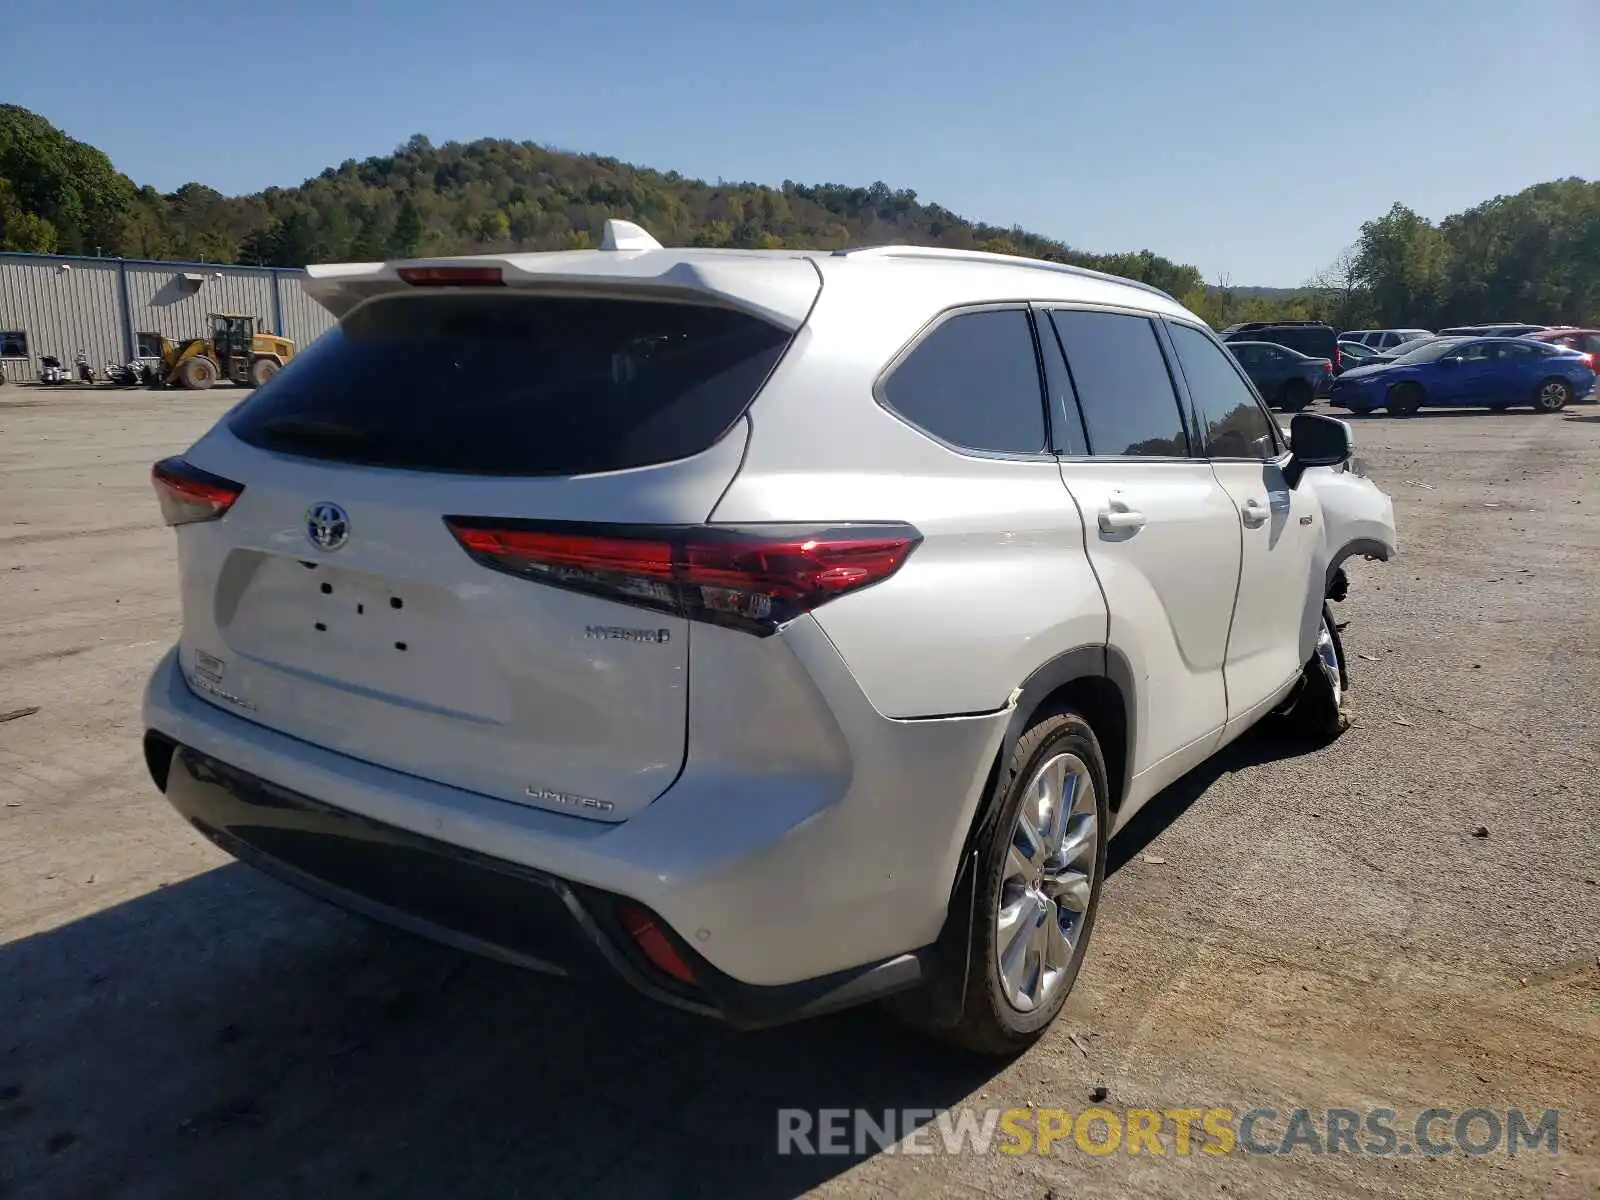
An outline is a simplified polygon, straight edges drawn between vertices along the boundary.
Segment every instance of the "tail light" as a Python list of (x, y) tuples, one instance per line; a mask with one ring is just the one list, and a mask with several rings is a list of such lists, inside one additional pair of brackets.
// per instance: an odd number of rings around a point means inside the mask
[(469, 267), (441, 266), (400, 268), (397, 273), (402, 281), (417, 286), (503, 286), (504, 282), (501, 267)]
[(1342, 371), (1342, 364), (1343, 352), (1336, 347), (1331, 360), (1331, 369), (1334, 371)]
[(592, 526), (504, 519), (446, 516), (446, 525), (469, 555), (484, 566), (516, 576), (641, 607), (765, 635), (834, 598), (885, 580), (899, 569), (922, 539), (917, 530), (906, 524), (843, 525), (823, 528), (782, 525), (746, 527), (670, 527)]
[(243, 485), (199, 469), (180, 457), (171, 457), (155, 463), (152, 469), (152, 480), (165, 524), (173, 526), (218, 519), (227, 512), (243, 492)]
[(664, 931), (660, 919), (643, 906), (625, 902), (618, 905), (618, 913), (627, 932), (651, 963), (670, 976), (691, 985), (697, 982), (692, 969), (685, 961)]

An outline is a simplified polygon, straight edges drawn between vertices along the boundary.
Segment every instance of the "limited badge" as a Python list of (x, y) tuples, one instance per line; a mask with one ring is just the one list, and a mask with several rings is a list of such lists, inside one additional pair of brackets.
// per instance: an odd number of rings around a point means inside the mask
[(225, 661), (202, 650), (197, 650), (195, 654), (194, 669), (195, 673), (213, 683), (221, 683), (225, 670)]

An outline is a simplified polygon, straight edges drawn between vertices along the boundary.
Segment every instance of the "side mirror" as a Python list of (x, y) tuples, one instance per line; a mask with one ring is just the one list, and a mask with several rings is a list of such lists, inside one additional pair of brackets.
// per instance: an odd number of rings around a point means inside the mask
[(1448, 356), (1439, 360), (1442, 365), (1452, 367), (1460, 366), (1464, 360), (1459, 356)]
[(1336, 466), (1349, 460), (1353, 453), (1353, 436), (1350, 426), (1344, 421), (1318, 413), (1300, 412), (1292, 420), (1290, 430), (1291, 457), (1285, 473), (1287, 481), (1291, 487), (1296, 487), (1306, 468), (1322, 466)]

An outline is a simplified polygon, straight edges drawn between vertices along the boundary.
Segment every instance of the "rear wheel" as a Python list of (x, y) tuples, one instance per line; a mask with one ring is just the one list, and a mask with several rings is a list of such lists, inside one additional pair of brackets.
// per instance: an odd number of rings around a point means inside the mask
[(218, 378), (217, 368), (210, 358), (202, 355), (196, 355), (184, 361), (179, 368), (179, 379), (183, 387), (194, 390), (205, 390), (213, 386)]
[(1534, 407), (1536, 411), (1547, 413), (1559, 412), (1573, 400), (1573, 387), (1565, 380), (1554, 377), (1545, 380), (1540, 384), (1535, 394)]
[(1408, 416), (1417, 412), (1422, 405), (1423, 395), (1422, 389), (1416, 384), (1407, 382), (1397, 385), (1389, 390), (1386, 397), (1388, 410), (1393, 416)]
[(976, 890), (968, 954), (954, 959), (946, 970), (966, 970), (964, 1007), (958, 1024), (943, 1032), (952, 1041), (981, 1053), (1009, 1055), (1021, 1052), (1039, 1038), (1061, 1010), (1079, 972), (1093, 927), (1105, 867), (1109, 796), (1104, 758), (1094, 732), (1082, 717), (1068, 710), (1039, 716), (1019, 740), (996, 786), (1001, 789), (995, 814), (976, 848)]
[(1303, 410), (1311, 404), (1313, 397), (1312, 389), (1305, 381), (1296, 379), (1288, 382), (1283, 389), (1281, 399), (1281, 405), (1284, 410), (1290, 412), (1297, 412)]
[(255, 359), (252, 363), (249, 370), (249, 386), (254, 387), (260, 387), (269, 381), (280, 369), (280, 364), (275, 360), (263, 357)]

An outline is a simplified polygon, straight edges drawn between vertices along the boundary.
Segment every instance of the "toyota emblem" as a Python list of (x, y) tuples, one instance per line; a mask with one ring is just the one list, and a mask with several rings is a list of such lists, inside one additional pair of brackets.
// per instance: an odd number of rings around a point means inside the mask
[(324, 551), (336, 551), (349, 540), (350, 525), (348, 515), (339, 505), (329, 502), (319, 502), (308, 508), (306, 516), (306, 530), (309, 541), (318, 549)]

